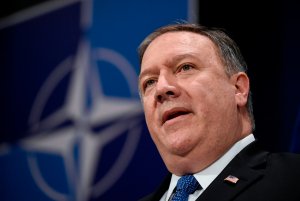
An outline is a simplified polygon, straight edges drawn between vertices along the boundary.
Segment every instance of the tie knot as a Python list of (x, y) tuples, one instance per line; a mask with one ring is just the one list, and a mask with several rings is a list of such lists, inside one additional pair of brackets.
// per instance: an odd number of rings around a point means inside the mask
[(193, 175), (184, 175), (186, 176), (182, 176), (178, 181), (177, 186), (176, 185), (177, 190), (182, 191), (188, 194), (190, 194), (194, 193), (197, 188), (199, 187), (199, 183), (198, 182)]

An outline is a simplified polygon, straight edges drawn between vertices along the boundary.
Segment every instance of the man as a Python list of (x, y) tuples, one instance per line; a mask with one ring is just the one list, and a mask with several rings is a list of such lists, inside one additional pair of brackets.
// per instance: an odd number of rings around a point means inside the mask
[[(147, 37), (139, 47), (141, 70), (139, 78), (139, 87), (147, 125), (152, 138), (166, 166), (170, 173), (156, 191), (143, 199), (143, 201), (176, 200), (225, 200), (250, 201), (300, 200), (300, 192), (297, 188), (300, 184), (300, 157), (292, 154), (272, 154), (261, 150), (258, 146), (253, 135), (254, 121), (249, 85), (249, 79), (246, 73), (246, 64), (235, 42), (222, 31), (194, 24), (180, 23), (159, 28)], [(191, 183), (196, 185), (191, 187)]]

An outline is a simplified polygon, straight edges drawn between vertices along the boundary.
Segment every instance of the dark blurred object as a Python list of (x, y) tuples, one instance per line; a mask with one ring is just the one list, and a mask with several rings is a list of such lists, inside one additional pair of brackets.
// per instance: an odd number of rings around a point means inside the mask
[(27, 8), (50, 0), (2, 0), (4, 1), (0, 1), (0, 19), (3, 18), (4, 18), (16, 12)]
[(222, 27), (237, 42), (248, 65), (248, 73), (250, 78), (251, 90), (253, 94), (253, 102), (256, 125), (256, 136), (266, 148), (272, 151), (295, 151), (290, 147), (294, 140), (300, 135), (297, 130), (300, 124), (296, 122), (300, 115), (300, 97), (299, 92), (300, 81), (297, 77), (300, 71), (298, 62), (299, 48), (296, 48), (300, 42), (298, 35), (300, 28), (300, 10), (299, 3), (291, 0), (265, 1), (224, 1), (200, 0), (199, 7), (199, 20), (201, 24), (208, 26)]

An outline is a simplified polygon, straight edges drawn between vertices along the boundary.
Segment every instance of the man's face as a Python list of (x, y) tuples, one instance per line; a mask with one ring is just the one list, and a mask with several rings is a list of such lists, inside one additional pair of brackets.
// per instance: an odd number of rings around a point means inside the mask
[[(169, 32), (158, 37), (149, 45), (144, 54), (142, 61), (139, 85), (141, 93), (147, 125), (151, 135), (164, 161), (171, 172), (179, 174), (183, 174), (187, 171), (199, 171), (219, 157), (224, 152), (239, 138), (238, 133), (240, 133), (240, 123), (238, 115), (238, 108), (236, 102), (236, 89), (234, 81), (225, 74), (224, 67), (217, 53), (214, 45), (207, 37), (197, 34), (189, 32)], [(187, 163), (196, 160), (203, 164), (196, 164), (192, 167)]]

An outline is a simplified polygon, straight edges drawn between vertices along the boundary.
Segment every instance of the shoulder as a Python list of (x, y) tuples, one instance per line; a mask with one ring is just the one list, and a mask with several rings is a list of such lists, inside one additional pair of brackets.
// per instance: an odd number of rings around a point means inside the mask
[(293, 177), (294, 174), (299, 180), (300, 176), (300, 154), (284, 152), (269, 152), (262, 148), (261, 144), (255, 141), (250, 144), (242, 150), (239, 154), (235, 159), (232, 164), (236, 163), (240, 163), (244, 164), (254, 170), (259, 170), (266, 173), (271, 176), (271, 175), (277, 177), (277, 173), (284, 172), (283, 176)]
[(300, 154), (292, 153), (270, 153), (268, 159), (268, 166), (271, 167), (287, 168), (291, 169), (300, 168)]
[(269, 151), (263, 148), (264, 147), (259, 140), (255, 140), (255, 141), (251, 143), (241, 151), (241, 153), (242, 157), (248, 161), (251, 160), (253, 163), (253, 161), (257, 162), (258, 161), (263, 163), (267, 162), (267, 166), (271, 167), (275, 166), (282, 167), (290, 166), (295, 167), (299, 167), (300, 165), (300, 154), (298, 153), (284, 152), (279, 152)]
[(286, 159), (289, 160), (296, 161), (300, 160), (300, 154), (296, 153), (284, 152), (274, 152), (270, 154), (273, 158), (277, 159), (286, 160)]

